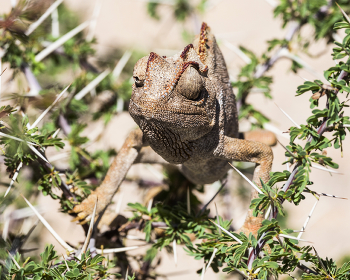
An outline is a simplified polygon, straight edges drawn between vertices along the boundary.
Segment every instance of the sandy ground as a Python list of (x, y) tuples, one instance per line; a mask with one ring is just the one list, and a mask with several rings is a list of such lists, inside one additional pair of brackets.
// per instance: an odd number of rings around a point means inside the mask
[[(162, 21), (151, 20), (146, 13), (146, 5), (143, 1), (131, 0), (101, 0), (102, 8), (96, 24), (97, 51), (101, 54), (117, 46), (125, 49), (140, 50), (145, 52), (154, 51), (162, 55), (172, 54), (182, 49), (186, 45), (181, 37), (182, 26), (174, 21), (168, 7), (162, 8)], [(224, 45), (224, 40), (236, 46), (243, 45), (259, 54), (266, 49), (266, 40), (283, 37), (287, 30), (280, 30), (281, 21), (273, 18), (273, 9), (266, 1), (250, 0), (241, 1), (235, 0), (216, 1), (216, 5), (205, 14), (198, 16), (197, 21), (189, 21), (185, 24), (187, 28), (194, 30), (202, 20), (207, 22), (217, 37), (229, 68), (230, 75), (234, 78), (244, 62), (233, 52)], [(291, 62), (282, 58), (268, 74), (274, 77), (272, 88), (273, 101), (265, 99), (261, 94), (251, 94), (249, 101), (272, 120), (272, 124), (282, 131), (286, 131), (292, 124), (277, 108), (274, 102), (284, 109), (297, 123), (303, 123), (310, 114), (308, 96), (295, 97), (296, 87), (304, 82), (301, 77), (312, 80), (314, 76), (303, 69), (296, 75), (288, 71)], [(339, 200), (328, 198), (321, 198), (302, 238), (312, 241), (321, 256), (338, 259), (350, 252), (350, 244), (347, 240), (350, 227), (348, 223), (350, 205), (348, 200)], [(311, 178), (314, 190), (350, 198), (350, 176), (347, 171), (350, 155), (350, 138), (344, 142), (344, 157), (340, 158), (340, 151), (329, 150), (327, 154), (340, 164), (340, 171), (345, 175), (333, 175), (317, 170), (312, 170)], [(59, 234), (68, 237), (73, 244), (85, 239), (80, 227), (69, 222), (69, 217), (58, 212), (58, 205), (48, 198), (41, 197), (39, 204), (45, 211), (45, 216)], [(191, 279), (196, 278), (195, 270), (201, 268), (202, 263), (185, 256), (185, 251), (178, 249), (179, 260), (176, 268), (170, 255), (165, 254), (158, 272), (168, 274), (168, 279)], [(120, 148), (124, 138), (135, 125), (126, 112), (112, 120), (106, 129), (104, 137), (95, 148), (102, 147)], [(315, 202), (315, 198), (308, 194), (298, 207), (285, 203), (288, 214), (288, 227), (297, 230), (301, 228)], [(89, 0), (68, 0), (64, 2), (79, 14), (82, 20), (91, 18), (95, 1)], [(331, 47), (327, 47), (326, 53), (317, 59), (312, 59), (304, 55), (302, 57), (322, 77), (322, 71), (335, 64), (330, 57)], [(126, 202), (134, 202), (141, 199), (141, 195), (137, 198), (134, 194), (136, 190), (134, 184), (122, 185), (124, 196), (122, 211), (126, 210)], [(284, 150), (279, 146), (273, 148), (275, 158), (272, 171), (283, 171)], [(231, 204), (235, 224), (239, 226), (244, 210)], [(324, 41), (311, 46), (311, 52), (316, 54), (325, 49)], [(43, 229), (42, 243), (56, 243)], [(0, 10), (5, 11), (8, 6), (9, 0), (0, 0)], [(136, 174), (142, 171), (140, 167), (134, 167), (130, 174)], [(289, 142), (282, 135), (277, 136), (284, 145)], [(209, 274), (207, 279), (219, 279), (220, 275)], [(175, 275), (185, 270), (187, 274)], [(311, 31), (306, 29), (305, 34), (310, 35)]]

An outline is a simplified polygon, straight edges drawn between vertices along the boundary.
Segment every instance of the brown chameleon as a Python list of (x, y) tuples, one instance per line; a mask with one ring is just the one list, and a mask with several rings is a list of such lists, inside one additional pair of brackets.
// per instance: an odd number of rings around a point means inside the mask
[[(147, 56), (140, 59), (134, 67), (133, 76), (135, 81), (128, 111), (140, 128), (130, 133), (123, 146), (114, 160), (102, 184), (85, 200), (73, 209), (81, 220), (89, 220), (98, 197), (98, 212), (102, 211), (110, 202), (132, 164), (137, 163), (169, 163), (177, 165), (183, 174), (192, 182), (198, 184), (208, 184), (220, 179), (225, 175), (230, 167), (228, 162), (237, 161), (252, 162), (256, 163), (253, 180), (260, 187), (260, 177), (265, 183), (269, 178), (273, 157), (271, 149), (268, 145), (255, 141), (239, 139), (237, 114), (235, 97), (231, 87), (224, 59), (215, 39), (207, 25), (203, 22), (199, 36), (179, 54), (168, 58), (152, 52)], [(262, 217), (253, 217), (250, 209), (243, 226), (239, 231), (256, 234), (261, 225)], [(245, 134), (245, 139), (253, 139), (264, 142), (274, 142), (275, 138), (269, 133), (253, 133)], [(253, 198), (257, 196), (257, 192), (253, 191)]]

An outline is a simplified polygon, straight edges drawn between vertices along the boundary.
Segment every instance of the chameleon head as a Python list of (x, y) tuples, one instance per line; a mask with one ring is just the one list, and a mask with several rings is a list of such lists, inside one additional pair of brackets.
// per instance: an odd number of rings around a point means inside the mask
[(170, 160), (160, 151), (154, 145), (159, 146), (160, 141), (164, 143), (164, 150), (168, 146), (173, 144), (178, 146), (180, 142), (185, 143), (199, 139), (212, 130), (215, 123), (216, 110), (215, 109), (216, 104), (215, 91), (211, 85), (210, 80), (207, 74), (209, 68), (203, 64), (199, 58), (192, 45), (188, 45), (181, 54), (168, 58), (160, 56), (152, 52), (150, 55), (142, 58), (135, 64), (133, 75), (134, 81), (133, 90), (129, 107), (129, 111), (131, 115), (143, 132), (145, 137), (153, 148), (168, 161), (180, 163), (180, 160)]

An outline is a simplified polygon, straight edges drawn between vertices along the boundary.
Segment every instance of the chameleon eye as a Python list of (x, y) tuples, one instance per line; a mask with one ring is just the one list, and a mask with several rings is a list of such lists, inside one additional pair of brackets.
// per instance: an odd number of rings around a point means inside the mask
[(136, 87), (142, 87), (144, 84), (144, 80), (140, 80), (137, 76), (133, 76), (135, 83)]
[(136, 64), (133, 71), (133, 78), (135, 82), (135, 86), (138, 87), (142, 87), (144, 84), (145, 77), (146, 71), (147, 63), (149, 56), (144, 56), (146, 57), (141, 58)]
[(183, 96), (191, 100), (194, 100), (198, 98), (203, 88), (203, 81), (201, 76), (196, 69), (192, 67), (188, 67), (185, 71), (181, 76), (176, 87), (176, 91)]

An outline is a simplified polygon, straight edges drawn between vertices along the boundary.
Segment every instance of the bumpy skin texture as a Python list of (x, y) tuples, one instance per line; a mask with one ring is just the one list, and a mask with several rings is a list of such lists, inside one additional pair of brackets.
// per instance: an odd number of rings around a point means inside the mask
[[(98, 196), (98, 211), (102, 210), (109, 203), (132, 164), (137, 162), (164, 163), (178, 164), (180, 169), (189, 180), (198, 184), (208, 184), (220, 179), (224, 176), (230, 167), (228, 162), (235, 161), (244, 161), (257, 163), (253, 179), (256, 184), (260, 186), (260, 177), (265, 183), (269, 178), (273, 157), (272, 151), (269, 146), (260, 142), (238, 139), (238, 123), (235, 97), (229, 82), (229, 78), (224, 59), (215, 39), (207, 25), (203, 23), (199, 36), (179, 54), (168, 58), (152, 53), (148, 56), (141, 59), (135, 65), (133, 74), (135, 82), (129, 108), (130, 114), (140, 128), (130, 134), (124, 145), (110, 168), (106, 177), (101, 186), (82, 203), (74, 208), (80, 219), (89, 219)], [(261, 225), (262, 217), (253, 217), (249, 210), (245, 223), (239, 231), (256, 234)], [(270, 134), (253, 133), (246, 134), (246, 139), (259, 140), (260, 135), (263, 141), (274, 141)], [(257, 192), (253, 191), (253, 198), (258, 196)]]

